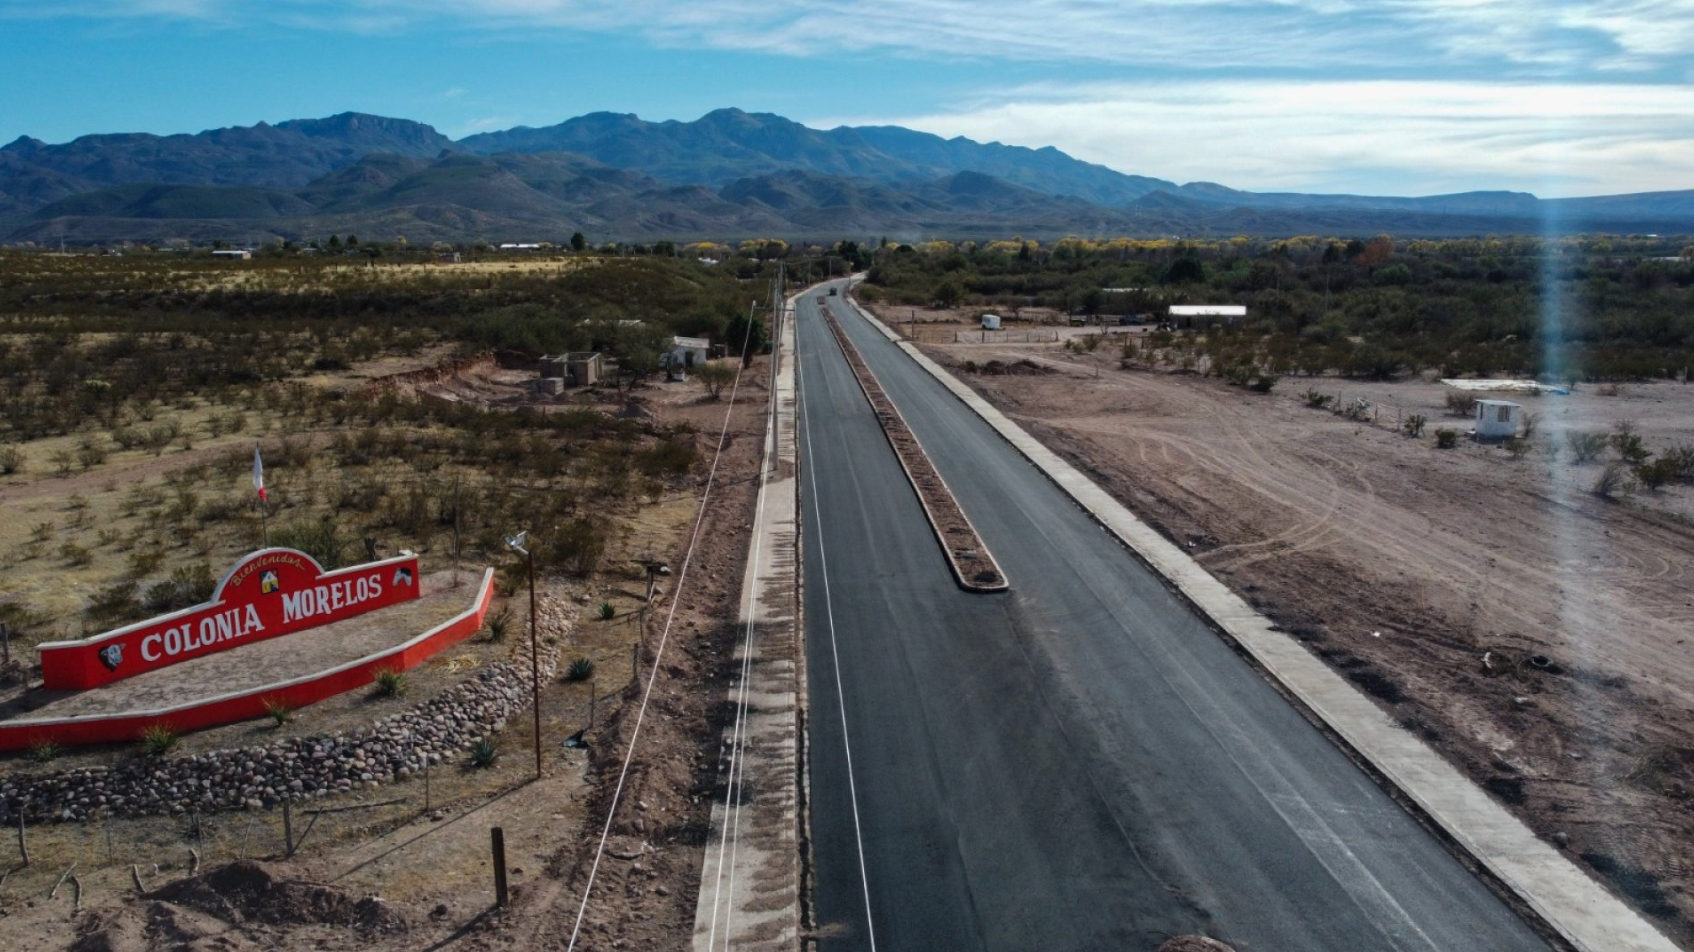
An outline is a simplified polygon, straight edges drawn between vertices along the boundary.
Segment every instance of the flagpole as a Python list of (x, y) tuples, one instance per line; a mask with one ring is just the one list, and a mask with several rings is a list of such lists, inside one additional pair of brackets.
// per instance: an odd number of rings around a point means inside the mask
[(266, 494), (264, 486), (262, 457), (259, 446), (256, 442), (252, 477), (254, 488), (257, 494), (257, 500), (261, 513), (262, 537), (262, 548), (269, 548), (268, 535), (268, 508)]

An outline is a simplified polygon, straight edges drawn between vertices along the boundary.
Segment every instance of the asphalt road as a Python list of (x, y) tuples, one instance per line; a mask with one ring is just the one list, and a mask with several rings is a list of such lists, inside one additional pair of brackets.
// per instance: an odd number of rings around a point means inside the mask
[(810, 294), (799, 305), (800, 436), (815, 904), (825, 950), (1152, 950), (1170, 935), (1204, 931), (1249, 952), (1365, 952), (1369, 950), (1545, 950), (1540, 939), (1138, 563), (967, 409), (836, 298), (835, 311), (1011, 579), (1007, 595), (970, 595), (956, 588), (918, 504)]

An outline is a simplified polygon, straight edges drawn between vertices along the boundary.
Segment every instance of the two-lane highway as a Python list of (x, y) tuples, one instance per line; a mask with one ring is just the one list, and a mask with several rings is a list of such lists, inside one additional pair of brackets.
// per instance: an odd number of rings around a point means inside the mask
[(1003, 595), (970, 595), (956, 588), (915, 497), (810, 295), (801, 298), (798, 321), (811, 823), (815, 906), (826, 949), (1152, 949), (1169, 935), (1205, 931), (1249, 950), (1360, 952), (1364, 950), (1530, 950), (1547, 946), (1146, 570), (969, 411), (837, 298), (830, 305), (1007, 572), (1012, 591)]

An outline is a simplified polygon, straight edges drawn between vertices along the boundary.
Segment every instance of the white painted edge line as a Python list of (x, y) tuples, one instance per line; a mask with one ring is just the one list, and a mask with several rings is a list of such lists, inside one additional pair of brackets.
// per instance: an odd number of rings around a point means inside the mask
[(1358, 690), (1287, 635), (1270, 630), (1273, 624), (1115, 499), (849, 297), (853, 308), (985, 421), (1079, 505), (1246, 650), (1274, 678), (1324, 722), (1564, 939), (1583, 952), (1679, 952), (1679, 948), (1637, 913), (1528, 828), (1417, 737), (1397, 725)]
[(494, 568), (487, 568), (471, 607), (405, 642), (333, 667), (286, 680), (165, 708), (49, 719), (23, 719), (4, 722), (2, 726), (40, 726), (88, 723), (134, 717), (160, 717), (217, 703), (266, 693), (322, 678), (400, 653), (434, 636), (445, 629), (474, 615), (484, 600), (493, 581)]

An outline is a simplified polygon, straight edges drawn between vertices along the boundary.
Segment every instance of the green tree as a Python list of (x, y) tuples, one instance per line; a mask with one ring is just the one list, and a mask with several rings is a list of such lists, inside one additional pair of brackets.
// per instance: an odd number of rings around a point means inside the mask
[(937, 307), (950, 308), (959, 303), (963, 295), (963, 290), (956, 281), (950, 279), (942, 282), (937, 286), (934, 295), (934, 303)]
[(616, 380), (620, 388), (626, 385), (632, 387), (659, 369), (661, 357), (670, 345), (671, 335), (662, 328), (645, 324), (617, 326), (608, 349), (616, 364)]
[(738, 314), (726, 324), (725, 337), (728, 350), (732, 354), (744, 347), (743, 366), (750, 365), (754, 356), (762, 351), (769, 340), (768, 329), (761, 317)]
[(1198, 257), (1190, 254), (1181, 256), (1172, 261), (1165, 275), (1165, 282), (1171, 284), (1180, 284), (1199, 283), (1205, 280), (1205, 267)]
[(588, 243), (585, 236), (582, 232), (578, 231), (573, 233), (570, 239), (570, 246), (573, 251), (579, 253), (584, 251), (588, 248)]

